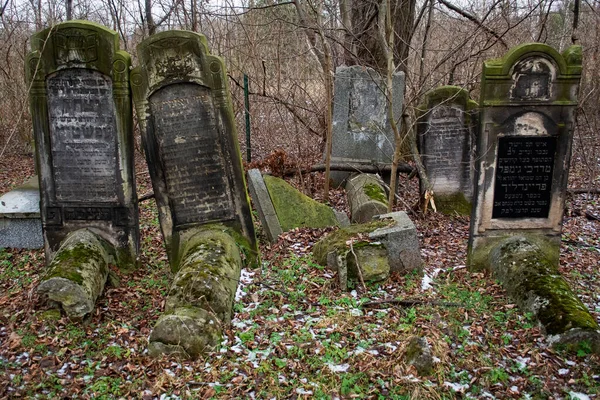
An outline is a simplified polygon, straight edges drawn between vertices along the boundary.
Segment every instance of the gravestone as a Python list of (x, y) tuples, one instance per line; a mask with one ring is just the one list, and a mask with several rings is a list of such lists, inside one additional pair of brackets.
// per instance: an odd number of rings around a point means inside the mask
[(180, 233), (192, 227), (216, 223), (223, 224), (240, 233), (253, 257), (257, 254), (256, 242), (229, 93), (224, 65), (221, 59), (209, 53), (206, 38), (196, 33), (183, 31), (169, 31), (154, 35), (137, 46), (141, 66), (131, 72), (132, 87), (138, 115), (142, 125), (142, 136), (169, 259), (175, 269), (180, 259)]
[(477, 103), (471, 100), (467, 91), (459, 87), (453, 86), (442, 86), (426, 94), (424, 102), (419, 107), (419, 114), (417, 118), (418, 144), (421, 157), (435, 196), (435, 201), (438, 211), (450, 214), (458, 213), (465, 215), (470, 215), (473, 186), (475, 130)]
[(26, 77), (31, 86), (30, 102), (37, 157), (36, 162), (40, 176), (41, 212), (47, 262), (51, 260), (67, 235), (79, 229), (89, 229), (112, 246), (111, 254), (112, 262), (123, 268), (135, 266), (139, 245), (138, 217), (133, 155), (132, 113), (129, 89), (129, 76), (130, 56), (119, 49), (119, 41), (117, 33), (94, 23), (83, 21), (72, 21), (58, 24), (34, 35), (31, 41), (32, 51), (26, 60)]
[(227, 82), (227, 77), (223, 61), (209, 53), (206, 38), (200, 34), (184, 31), (167, 31), (149, 37), (137, 46), (141, 66), (132, 71), (131, 78), (136, 108), (142, 127), (142, 137), (159, 213), (159, 217), (171, 268), (175, 274), (165, 305), (165, 312), (158, 320), (149, 338), (149, 353), (154, 356), (166, 353), (188, 358), (196, 358), (220, 342), (223, 326), (231, 321), (234, 299), (243, 263), (257, 265), (258, 253)]
[[(333, 123), (332, 132), (332, 162), (360, 166), (360, 164), (390, 164), (393, 158), (395, 143), (394, 134), (389, 123), (385, 92), (385, 81), (374, 69), (358, 66), (341, 66), (336, 69), (334, 87)], [(393, 108), (395, 119), (400, 121), (404, 91), (404, 72), (399, 72), (393, 75)], [(331, 179), (337, 186), (350, 174), (346, 172), (332, 171)]]
[(31, 249), (42, 248), (44, 243), (39, 208), (39, 202), (40, 198), (38, 182), (38, 177), (34, 176), (24, 184), (1, 196), (0, 197), (0, 248), (22, 248)]
[(503, 59), (487, 61), (484, 65), (481, 93), (480, 133), (477, 146), (478, 174), (476, 181), (474, 204), (471, 221), (468, 263), (473, 269), (481, 268), (491, 248), (510, 236), (524, 236), (541, 247), (552, 264), (558, 265), (558, 260), (564, 203), (570, 160), (578, 88), (581, 71), (581, 47), (573, 46), (561, 55), (549, 46), (541, 44), (526, 44), (512, 49)]

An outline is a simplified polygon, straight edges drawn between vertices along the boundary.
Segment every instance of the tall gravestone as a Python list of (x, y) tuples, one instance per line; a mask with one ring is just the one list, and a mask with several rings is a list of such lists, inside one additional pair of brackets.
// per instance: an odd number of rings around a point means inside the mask
[(551, 344), (560, 344), (572, 349), (581, 348), (582, 342), (600, 355), (600, 325), (558, 271), (562, 222), (570, 159), (582, 57), (581, 46), (572, 46), (561, 55), (549, 46), (541, 44), (526, 44), (513, 49), (502, 59), (489, 61), (484, 64), (481, 88), (481, 128), (477, 148), (478, 172), (475, 201), (471, 219), (468, 262), (471, 269), (488, 268), (503, 285), (509, 297), (525, 312), (529, 312), (539, 321)]
[(149, 352), (153, 355), (169, 353), (193, 359), (219, 342), (223, 326), (231, 320), (233, 303), (244, 257), (247, 263), (257, 263), (258, 254), (248, 196), (246, 188), (224, 64), (221, 59), (209, 53), (205, 37), (194, 32), (180, 31), (167, 31), (149, 37), (137, 47), (141, 66), (132, 71), (131, 78), (136, 106), (142, 127), (142, 135), (169, 260), (175, 275), (165, 306), (165, 313), (158, 320), (149, 338)]
[(128, 268), (135, 265), (139, 246), (138, 218), (133, 153), (132, 112), (129, 85), (130, 56), (119, 49), (119, 40), (116, 32), (88, 21), (72, 21), (59, 24), (35, 34), (31, 42), (32, 50), (26, 61), (26, 78), (31, 85), (30, 102), (36, 148), (36, 161), (39, 174), (41, 197), (41, 212), (47, 260), (50, 261), (67, 235), (81, 229), (90, 229), (112, 246), (110, 257), (119, 267)]
[(475, 135), (477, 103), (470, 99), (468, 92), (464, 89), (454, 86), (443, 86), (427, 93), (423, 103), (419, 107), (419, 114), (417, 118), (417, 126), (419, 151), (429, 180), (432, 186), (438, 211), (451, 214), (456, 213), (470, 215), (473, 189)]
[(205, 37), (192, 32), (180, 31), (169, 31), (154, 35), (138, 46), (138, 53), (142, 67), (135, 68), (131, 73), (132, 86), (137, 112), (143, 126), (142, 135), (168, 254), (172, 265), (179, 261), (180, 233), (191, 227), (215, 223), (221, 223), (241, 233), (251, 250), (256, 252), (255, 236), (235, 127), (224, 65), (221, 59), (209, 53)]
[[(332, 132), (332, 162), (353, 165), (358, 167), (362, 164), (390, 164), (393, 159), (395, 144), (394, 134), (388, 119), (388, 111), (385, 93), (385, 81), (374, 69), (357, 66), (341, 66), (336, 69), (334, 87), (333, 123)], [(404, 72), (399, 72), (393, 75), (393, 109), (395, 118), (398, 122), (401, 116), (404, 91)], [(331, 178), (334, 183), (339, 184), (350, 174), (346, 172), (332, 171)]]
[(503, 59), (488, 61), (484, 64), (481, 91), (480, 133), (477, 146), (478, 174), (476, 181), (474, 205), (471, 220), (469, 251), (469, 262), (472, 268), (480, 268), (490, 249), (502, 240), (515, 235), (525, 236), (539, 244), (553, 264), (558, 265), (558, 260), (565, 195), (569, 168), (578, 89), (581, 71), (581, 47), (574, 46), (566, 50), (562, 55), (547, 45), (539, 44), (527, 44), (513, 48)]

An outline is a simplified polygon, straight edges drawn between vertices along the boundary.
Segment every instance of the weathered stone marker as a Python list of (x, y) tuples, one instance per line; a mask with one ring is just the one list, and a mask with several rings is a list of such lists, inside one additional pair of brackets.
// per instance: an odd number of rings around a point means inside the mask
[(27, 181), (24, 185), (18, 187), (11, 191), (0, 196), (0, 248), (25, 248), (29, 249), (38, 248), (42, 248), (44, 244), (39, 208), (40, 196), (38, 182), (38, 177), (34, 176)]
[(364, 223), (372, 220), (374, 216), (387, 213), (388, 203), (388, 195), (379, 176), (372, 174), (356, 174), (348, 179), (345, 186), (348, 202), (350, 206), (351, 220), (354, 223)]
[(181, 31), (169, 31), (150, 36), (137, 47), (141, 66), (132, 71), (131, 78), (136, 108), (142, 127), (142, 136), (158, 209), (161, 226), (171, 267), (176, 274), (167, 300), (166, 313), (158, 321), (150, 338), (150, 354), (171, 353), (194, 358), (218, 342), (224, 324), (229, 322), (236, 288), (242, 265), (241, 250), (247, 263), (257, 263), (258, 253), (229, 94), (225, 68), (221, 59), (209, 53), (206, 38), (193, 32)]
[[(335, 75), (332, 142), (332, 162), (359, 166), (366, 163), (385, 164), (390, 164), (393, 158), (395, 138), (388, 117), (384, 81), (378, 73), (372, 69), (359, 66), (342, 66), (337, 68)], [(395, 118), (400, 121), (404, 90), (404, 72), (394, 73), (393, 82), (393, 106)], [(340, 184), (350, 173), (335, 171), (331, 173), (331, 178), (334, 183)]]
[(438, 211), (449, 214), (458, 213), (464, 215), (470, 215), (473, 186), (474, 164), (474, 153), (477, 103), (471, 100), (467, 91), (459, 87), (453, 86), (443, 86), (426, 94), (423, 104), (419, 106), (419, 114), (417, 124), (419, 149), (429, 180), (432, 184), (435, 195), (435, 201)]
[(567, 342), (585, 339), (591, 341), (600, 352), (600, 336), (597, 323), (558, 272), (558, 264), (564, 203), (568, 174), (578, 89), (581, 71), (581, 49), (578, 45), (567, 49), (563, 55), (543, 44), (527, 44), (512, 49), (503, 59), (485, 62), (481, 91), (481, 131), (477, 144), (478, 174), (471, 223), (468, 262), (472, 269), (490, 268), (505, 285), (509, 294), (524, 310), (534, 313), (549, 334), (558, 342)]
[[(30, 103), (36, 146), (41, 195), (41, 211), (47, 263), (60, 258), (59, 249), (67, 236), (78, 230), (87, 230), (106, 250), (106, 262), (117, 264), (121, 268), (130, 270), (136, 263), (139, 245), (138, 217), (133, 162), (132, 112), (129, 91), (129, 76), (130, 56), (118, 48), (118, 34), (92, 22), (72, 21), (59, 24), (32, 36), (32, 51), (26, 60), (26, 77), (31, 84)], [(81, 269), (79, 262), (53, 263), (48, 276), (74, 281), (81, 286), (86, 279), (102, 280), (101, 291), (106, 277), (98, 279), (105, 267)], [(53, 299), (62, 286), (53, 284), (51, 290), (44, 280), (39, 289)], [(82, 309), (69, 316), (78, 318), (91, 311)], [(89, 254), (78, 252), (79, 261), (85, 262)], [(86, 304), (93, 304), (97, 292)]]

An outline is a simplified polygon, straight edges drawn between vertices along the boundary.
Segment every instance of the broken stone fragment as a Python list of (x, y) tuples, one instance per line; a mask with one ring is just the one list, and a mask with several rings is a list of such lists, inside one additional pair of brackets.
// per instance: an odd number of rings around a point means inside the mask
[(524, 237), (515, 236), (505, 239), (492, 249), (488, 257), (489, 267), (502, 284), (510, 298), (525, 312), (531, 312), (538, 320), (549, 337), (550, 343), (576, 347), (580, 343), (586, 341), (595, 353), (600, 353), (600, 328), (597, 322), (560, 274), (557, 267), (540, 247), (530, 240)]
[(371, 174), (360, 174), (349, 178), (346, 185), (347, 197), (351, 212), (351, 221), (357, 223), (364, 223), (372, 220), (375, 215), (385, 214), (387, 211), (388, 203), (387, 194), (383, 186), (383, 183), (377, 175)]
[(414, 336), (410, 339), (405, 352), (406, 362), (409, 364), (414, 366), (420, 376), (429, 376), (433, 374), (433, 364), (434, 362), (431, 350), (425, 338)]
[(93, 311), (95, 301), (103, 291), (109, 271), (108, 265), (109, 255), (106, 242), (88, 229), (82, 229), (69, 234), (63, 242), (48, 267), (48, 271), (38, 288), (38, 293), (52, 301), (60, 304), (69, 318), (76, 320), (82, 319)]
[(223, 324), (231, 322), (233, 303), (241, 271), (242, 263), (236, 241), (228, 234), (214, 226), (210, 228), (192, 228), (181, 236), (187, 239), (182, 245), (182, 259), (170, 289), (165, 308), (165, 314), (158, 321), (150, 336), (149, 351), (151, 355), (156, 356), (162, 353), (179, 355), (185, 358), (196, 358), (220, 342)]

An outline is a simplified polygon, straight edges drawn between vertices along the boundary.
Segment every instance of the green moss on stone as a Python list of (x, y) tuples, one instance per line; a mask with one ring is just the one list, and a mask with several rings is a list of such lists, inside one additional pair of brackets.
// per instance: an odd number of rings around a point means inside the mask
[(469, 216), (471, 212), (471, 203), (467, 199), (463, 193), (456, 193), (448, 195), (443, 195), (435, 194), (435, 202), (437, 211), (447, 215), (453, 215), (457, 214), (465, 216)]
[[(327, 253), (334, 251), (340, 252), (349, 250), (349, 246), (347, 242), (352, 239), (358, 239), (362, 235), (366, 235), (380, 228), (386, 227), (393, 223), (388, 220), (376, 220), (366, 223), (352, 225), (338, 230), (331, 233), (317, 243), (313, 248), (313, 255), (317, 263), (323, 265), (327, 265)], [(359, 247), (362, 245), (368, 245), (369, 241), (359, 240), (353, 244), (353, 247)]]
[(496, 276), (502, 283), (510, 297), (524, 310), (534, 313), (549, 335), (559, 335), (574, 329), (579, 329), (595, 331), (600, 328), (585, 306), (560, 274), (557, 265), (545, 255), (541, 248), (526, 239), (518, 237), (513, 237), (499, 244), (490, 254), (490, 262), (492, 269)]
[(339, 225), (334, 213), (331, 208), (312, 199), (294, 188), (283, 180), (266, 174), (263, 178), (272, 201), (283, 232), (300, 227), (319, 228)]
[(387, 205), (388, 203), (388, 199), (386, 195), (385, 191), (381, 186), (374, 184), (366, 184), (363, 189), (364, 193), (370, 198), (377, 201), (381, 202)]

